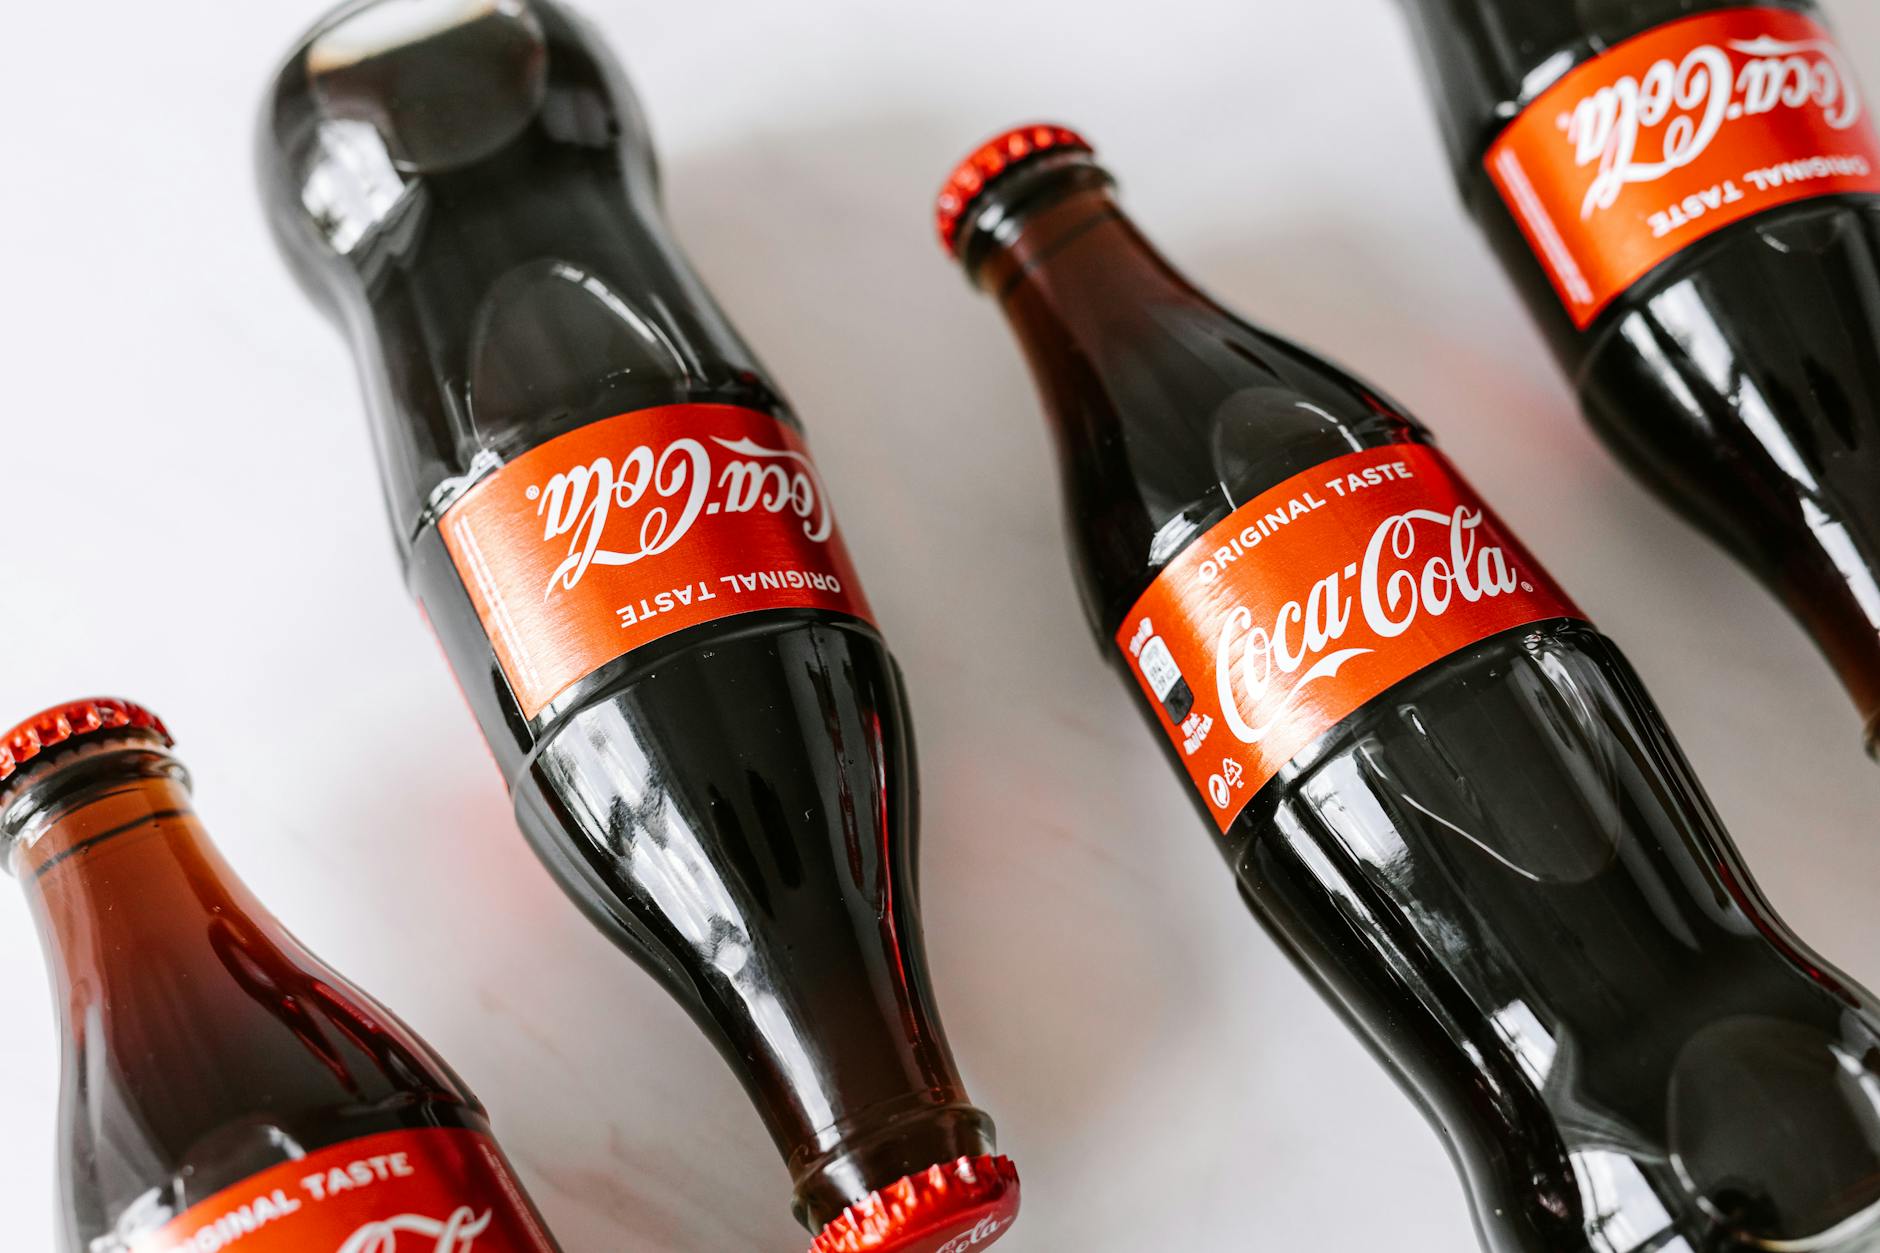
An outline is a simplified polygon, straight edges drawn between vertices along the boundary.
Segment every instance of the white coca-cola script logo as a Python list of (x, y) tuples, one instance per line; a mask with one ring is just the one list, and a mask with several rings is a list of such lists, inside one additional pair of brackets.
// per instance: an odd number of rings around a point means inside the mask
[(982, 1219), (971, 1229), (951, 1239), (940, 1246), (934, 1253), (966, 1253), (992, 1243), (1008, 1225), (1010, 1221), (988, 1217)]
[[(488, 1229), (493, 1219), (493, 1211), (484, 1213), (479, 1219), (469, 1207), (460, 1207), (444, 1221), (413, 1215), (403, 1215), (365, 1225), (338, 1248), (337, 1253), (469, 1253), (476, 1239)], [(399, 1244), (400, 1233), (416, 1235), (422, 1243)]]
[[(1303, 600), (1286, 601), (1270, 624), (1254, 625), (1252, 611), (1243, 604), (1228, 613), (1216, 642), (1216, 677), (1225, 726), (1243, 743), (1258, 744), (1277, 727), (1308, 686), (1333, 676), (1347, 663), (1374, 650), (1362, 647), (1335, 648), (1351, 626), (1354, 607), (1374, 636), (1390, 640), (1407, 632), (1420, 616), (1441, 617), (1458, 603), (1474, 603), (1512, 593), (1522, 584), (1501, 547), (1479, 543), (1483, 512), (1458, 506), (1451, 514), (1416, 508), (1384, 519), (1369, 539), (1362, 560), (1337, 569), (1315, 583)], [(1425, 542), (1436, 526), (1447, 543), (1434, 553)], [(1265, 721), (1256, 726), (1247, 720), (1246, 710), (1264, 711)]]
[[(714, 436), (706, 443), (690, 438), (677, 438), (659, 450), (640, 444), (618, 460), (601, 456), (555, 475), (544, 485), (530, 485), (525, 492), (543, 522), (544, 543), (567, 538), (567, 554), (548, 579), (544, 600), (559, 589), (573, 590), (592, 566), (625, 566), (668, 551), (681, 541), (702, 515), (764, 513), (800, 518), (805, 537), (816, 543), (828, 539), (834, 524), (820, 479), (808, 457), (792, 449), (767, 447), (749, 438), (727, 439)], [(602, 547), (610, 524), (631, 534), (629, 547)]]
[[(1627, 75), (1585, 97), (1559, 119), (1581, 168), (1597, 164), (1598, 170), (1582, 204), (1583, 218), (1612, 206), (1627, 185), (1655, 181), (1694, 162), (1708, 150), (1727, 123), (1784, 109), (1817, 109), (1828, 127), (1844, 131), (1859, 122), (1864, 108), (1852, 72), (1840, 51), (1827, 40), (1787, 42), (1766, 36), (1729, 42), (1726, 49), (1710, 43), (1693, 49), (1680, 61), (1660, 59), (1640, 79)], [(1659, 132), (1656, 144), (1641, 143), (1647, 132)], [(1732, 54), (1747, 59), (1738, 67)]]

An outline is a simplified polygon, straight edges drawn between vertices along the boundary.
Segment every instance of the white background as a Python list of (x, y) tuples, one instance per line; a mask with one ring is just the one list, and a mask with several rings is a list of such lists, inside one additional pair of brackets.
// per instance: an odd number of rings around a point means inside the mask
[[(1388, 0), (963, 0), (944, 6), (864, 0), (588, 1), (642, 89), (665, 160), (670, 211), (688, 251), (804, 413), (871, 597), (910, 678), (924, 751), (928, 935), (947, 1021), (973, 1091), (1025, 1172), (1027, 1209), (1010, 1251), (1470, 1249), (1461, 1189), (1435, 1136), (1255, 927), (1183, 793), (1088, 636), (1072, 593), (1045, 434), (1029, 381), (993, 306), (969, 292), (930, 239), (929, 197), (953, 161), (994, 129), (1042, 115), (1083, 128), (1121, 178), (1127, 205), (1175, 259), (1231, 304), (1370, 375), (1426, 418), (1464, 469), (1642, 670), (1774, 901), (1806, 937), (1870, 986), (1880, 986), (1880, 772), (1862, 756), (1855, 718), (1823, 662), (1772, 601), (1629, 481), (1594, 443), (1528, 320), (1458, 207), (1400, 20)], [(566, 905), (515, 834), (501, 783), (395, 569), (352, 366), (338, 338), (300, 298), (264, 237), (248, 171), (251, 124), (264, 78), (316, 8), (288, 0), (13, 5), (6, 17), (0, 331), (6, 388), (0, 451), (0, 723), (77, 694), (121, 691), (163, 712), (197, 775), (200, 807), (240, 872), (313, 947), (404, 1014), (472, 1081), (569, 1253), (801, 1250), (783, 1169), (731, 1076), (675, 1007)], [(30, 1253), (50, 1247), (56, 1047), (35, 941), (23, 906), (0, 900), (0, 1245)], [(1869, 83), (1880, 87), (1880, 8), (1829, 4)]]

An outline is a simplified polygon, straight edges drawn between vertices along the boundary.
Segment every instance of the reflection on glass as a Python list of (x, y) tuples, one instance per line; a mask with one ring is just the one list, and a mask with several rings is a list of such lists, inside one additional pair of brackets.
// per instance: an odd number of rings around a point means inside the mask
[(396, 170), (375, 128), (367, 122), (328, 120), (319, 125), (316, 154), (301, 193), (303, 206), (333, 249), (343, 255), (351, 253), (374, 228), (390, 219), (417, 187)]
[(1546, 1029), (1525, 1002), (1516, 999), (1490, 1015), (1496, 1030), (1516, 1058), (1522, 1070), (1537, 1089), (1545, 1088), (1558, 1048), (1553, 1034)]

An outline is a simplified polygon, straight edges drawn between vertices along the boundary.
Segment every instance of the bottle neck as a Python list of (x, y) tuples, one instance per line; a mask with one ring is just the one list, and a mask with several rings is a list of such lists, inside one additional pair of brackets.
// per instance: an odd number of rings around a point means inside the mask
[(1091, 344), (1116, 328), (1119, 319), (1173, 305), (1212, 307), (1211, 302), (1169, 264), (1129, 219), (1116, 200), (1109, 177), (1097, 166), (1084, 161), (1052, 169), (980, 210), (962, 250), (963, 264), (976, 287), (997, 299), (1030, 351), (1045, 339), (1069, 338)]
[(129, 737), (66, 745), (29, 764), (18, 783), (0, 793), (0, 850), (25, 891), (41, 939), (61, 1027), (60, 1158), (66, 1164), (73, 1248), (118, 1248), (106, 1238), (159, 1214), (158, 1222), (203, 1198), (318, 1148), (401, 1128), (451, 1126), (486, 1131), (483, 1113), (453, 1074), (407, 1028), (299, 945), (237, 878), (215, 849), (192, 809), (187, 775), (159, 740)]
[(1141, 589), (1152, 562), (1171, 553), (1221, 495), (1215, 416), (1239, 392), (1271, 386), (1270, 350), (1259, 335), (1200, 292), (1164, 259), (1120, 209), (1103, 171), (1081, 155), (1033, 173), (1017, 172), (990, 188), (963, 241), (961, 259), (973, 283), (998, 301), (1033, 375), (1056, 449), (1069, 516), (1074, 570), (1088, 621), (1105, 638)]
[[(1208, 468), (1206, 420), (1226, 394), (1267, 372), (1243, 352), (1218, 353), (1236, 320), (1193, 285), (1161, 255), (1118, 205), (1107, 173), (1084, 158), (992, 190), (993, 202), (979, 212), (961, 254), (968, 274), (979, 288), (996, 298), (1033, 372), (1066, 471), (1096, 492), (1159, 493), (1153, 468), (1137, 463), (1126, 449), (1154, 450), (1154, 460)], [(1175, 497), (1187, 504), (1186, 484)]]
[(77, 747), (57, 761), (38, 768), (0, 799), (0, 849), (28, 899), (62, 1006), (69, 1007), (70, 991), (80, 986), (104, 987), (170, 956), (166, 936), (199, 934), (217, 919), (240, 923), (251, 933), (276, 936), (280, 929), (218, 854), (193, 810), (188, 774), (161, 744), (136, 738)]

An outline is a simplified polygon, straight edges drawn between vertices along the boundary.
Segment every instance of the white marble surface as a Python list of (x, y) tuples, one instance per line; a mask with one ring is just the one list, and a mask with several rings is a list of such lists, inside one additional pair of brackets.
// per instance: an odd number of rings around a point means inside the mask
[[(1230, 302), (1369, 374), (1427, 418), (1468, 473), (1640, 666), (1774, 900), (1814, 945), (1880, 987), (1880, 779), (1829, 671), (1777, 607), (1634, 485), (1594, 443), (1522, 310), (1458, 209), (1399, 21), (1387, 0), (958, 1), (953, 3), (588, 0), (639, 81), (664, 151), (672, 215), (695, 260), (804, 412), (870, 593), (911, 680), (925, 756), (928, 932), (948, 1025), (973, 1087), (1026, 1174), (1028, 1212), (1009, 1250), (1458, 1250), (1472, 1247), (1459, 1188), (1434, 1135), (1248, 919), (1191, 808), (1084, 631), (1063, 556), (1051, 464), (1029, 382), (995, 313), (943, 263), (928, 230), (928, 197), (953, 160), (993, 129), (1042, 114), (1085, 129), (1123, 179), (1128, 206), (1176, 259)], [(263, 236), (247, 169), (251, 121), (265, 74), (315, 8), (288, 0), (107, 2), (9, 10), (0, 338), (8, 387), (0, 459), (0, 722), (77, 693), (124, 692), (164, 712), (197, 774), (200, 806), (238, 869), (312, 946), (400, 1010), (473, 1081), (569, 1253), (800, 1250), (782, 1168), (730, 1075), (667, 1000), (566, 905), (514, 833), (499, 779), (395, 572), (349, 357), (290, 284)], [(0, 898), (0, 1245), (27, 1253), (50, 1247), (56, 1042), (25, 908)], [(1870, 83), (1880, 87), (1880, 7), (1830, 3)]]

